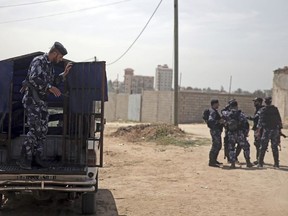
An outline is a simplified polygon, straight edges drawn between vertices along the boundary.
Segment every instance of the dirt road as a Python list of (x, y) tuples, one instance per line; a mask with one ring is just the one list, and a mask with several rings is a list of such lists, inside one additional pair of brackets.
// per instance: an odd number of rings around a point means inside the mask
[[(282, 150), (280, 154), (280, 169), (274, 169), (271, 148), (265, 159), (266, 164), (264, 169), (250, 168), (245, 168), (244, 159), (242, 153), (239, 159), (243, 164), (234, 170), (229, 170), (229, 164), (225, 163), (222, 169), (208, 167), (208, 153), (210, 149), (210, 143), (202, 146), (185, 148), (176, 146), (166, 146), (143, 142), (131, 143), (115, 137), (105, 136), (105, 165), (100, 172), (100, 178), (97, 208), (97, 215), (106, 216), (110, 215), (153, 216), (173, 216), (228, 216), (233, 215), (244, 216), (288, 216), (288, 146), (288, 141), (282, 139)], [(80, 201), (70, 202), (61, 199), (50, 203), (36, 202), (28, 198), (17, 202), (7, 204), (6, 208), (2, 210), (1, 215), (45, 215), (80, 215)], [(180, 125), (187, 132), (192, 133), (196, 136), (209, 138), (209, 133), (206, 125)], [(108, 123), (106, 129), (106, 135), (117, 129), (120, 124)], [(251, 158), (255, 160), (255, 151), (251, 136)], [(219, 160), (224, 162), (222, 149)]]

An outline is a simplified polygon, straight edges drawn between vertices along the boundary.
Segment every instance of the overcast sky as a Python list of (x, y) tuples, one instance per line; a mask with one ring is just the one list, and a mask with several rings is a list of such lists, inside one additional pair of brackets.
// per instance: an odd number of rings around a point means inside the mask
[[(259, 89), (268, 89), (272, 88), (273, 71), (288, 64), (288, 0), (179, 0), (179, 71), (182, 75), (181, 86), (187, 86), (218, 89), (222, 86), (228, 91), (230, 75), (233, 78), (232, 90), (240, 89), (252, 91)], [(138, 35), (152, 14), (160, 0), (132, 0), (112, 5), (106, 5), (122, 0), (56, 0), (40, 4), (33, 4), (22, 6), (7, 7), (3, 6), (43, 1), (45, 0), (0, 0), (0, 60), (37, 51), (47, 52), (54, 42), (58, 41), (64, 44), (68, 51), (66, 58), (75, 61), (82, 61), (95, 56), (100, 60), (110, 63), (117, 59), (128, 48)], [(123, 80), (124, 69), (128, 67), (133, 68), (136, 75), (143, 75), (154, 76), (157, 64), (166, 64), (173, 69), (173, 0), (164, 0), (148, 26), (129, 52), (119, 61), (111, 65), (107, 65), (108, 79), (115, 80), (119, 74), (119, 81)], [(18, 22), (9, 22), (19, 20), (78, 10), (87, 8), (93, 8), (63, 15), (34, 19)]]

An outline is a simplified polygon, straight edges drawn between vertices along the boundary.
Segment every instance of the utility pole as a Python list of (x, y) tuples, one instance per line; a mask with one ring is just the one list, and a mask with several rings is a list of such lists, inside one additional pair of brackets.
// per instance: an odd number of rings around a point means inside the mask
[(228, 94), (229, 96), (228, 95), (228, 100), (232, 99), (230, 97), (231, 97), (231, 93), (232, 79), (232, 75), (230, 76), (229, 87), (229, 93)]
[(178, 0), (174, 0), (174, 125), (177, 126), (178, 126), (178, 62), (179, 64), (178, 59)]

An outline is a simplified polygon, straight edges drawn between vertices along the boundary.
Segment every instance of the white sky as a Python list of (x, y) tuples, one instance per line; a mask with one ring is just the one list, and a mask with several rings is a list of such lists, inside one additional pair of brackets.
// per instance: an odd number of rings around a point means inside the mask
[[(179, 71), (182, 75), (181, 85), (194, 87), (220, 89), (221, 85), (228, 90), (230, 76), (233, 76), (232, 90), (240, 89), (252, 91), (259, 89), (268, 89), (272, 88), (273, 70), (288, 65), (287, 55), (288, 41), (288, 0), (179, 0)], [(68, 51), (66, 58), (75, 61), (82, 61), (95, 56), (101, 61), (112, 62), (120, 56), (130, 45), (138, 35), (146, 23), (160, 0), (131, 0), (122, 3), (64, 15), (13, 23), (2, 23), (8, 21), (35, 17), (87, 8), (121, 1), (119, 0), (57, 0), (40, 4), (15, 7), (1, 7), (7, 5), (41, 1), (39, 0), (0, 0), (0, 56), (0, 60), (37, 51), (47, 52), (54, 42), (58, 41), (64, 44)], [(143, 75), (154, 76), (157, 64), (168, 64), (169, 67), (173, 67), (173, 0), (163, 0), (162, 4), (143, 34), (129, 52), (119, 61), (107, 67), (108, 79), (115, 80), (119, 74), (119, 80), (123, 80), (124, 69), (131, 66), (137, 75)]]

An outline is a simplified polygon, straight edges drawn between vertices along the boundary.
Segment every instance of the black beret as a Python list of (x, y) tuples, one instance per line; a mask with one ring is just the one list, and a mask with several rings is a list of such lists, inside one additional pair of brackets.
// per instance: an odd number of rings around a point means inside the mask
[(259, 97), (254, 98), (252, 101), (257, 101), (261, 103), (263, 102), (263, 99)]
[(230, 108), (231, 107), (235, 107), (238, 106), (238, 103), (235, 99), (233, 102), (229, 103)]
[(219, 100), (215, 99), (212, 99), (211, 101), (211, 105), (219, 103)]
[(65, 47), (59, 42), (55, 42), (52, 48), (54, 48), (58, 50), (63, 56), (67, 54), (68, 53)]

